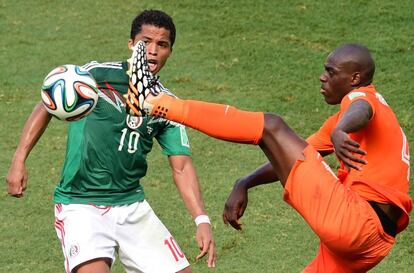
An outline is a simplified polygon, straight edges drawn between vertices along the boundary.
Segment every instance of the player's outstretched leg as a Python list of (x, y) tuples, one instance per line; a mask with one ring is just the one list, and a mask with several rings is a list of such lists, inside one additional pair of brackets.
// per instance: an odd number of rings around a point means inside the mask
[(152, 105), (151, 115), (157, 115), (161, 112), (163, 117), (180, 123), (193, 128), (213, 137), (224, 140), (238, 143), (255, 144), (259, 144), (262, 149), (274, 167), (283, 186), (292, 168), (297, 159), (303, 159), (303, 151), (307, 144), (304, 140), (294, 133), (292, 129), (285, 123), (283, 119), (275, 114), (243, 111), (231, 106), (191, 100), (182, 100), (165, 94), (161, 94), (154, 96), (150, 94), (145, 101)]
[(151, 108), (150, 115), (160, 117), (180, 123), (202, 132), (210, 136), (220, 139), (232, 142), (250, 144), (258, 144), (262, 135), (264, 120), (264, 114), (261, 112), (252, 112), (240, 110), (234, 107), (227, 105), (191, 100), (182, 100), (161, 92), (158, 96), (149, 95), (145, 101)]
[(191, 100), (182, 100), (164, 93), (152, 92), (148, 80), (153, 78), (146, 61), (145, 43), (139, 42), (135, 47), (131, 66), (131, 78), (128, 103), (131, 111), (138, 115), (149, 115), (168, 119), (191, 127), (215, 138), (238, 143), (255, 144), (260, 143), (262, 149), (271, 162), (279, 176), (280, 181), (284, 184), (296, 160), (304, 158), (302, 152), (308, 144), (293, 132), (283, 119), (274, 114), (265, 114), (261, 112), (250, 112), (240, 110), (232, 106)]
[(274, 167), (283, 186), (284, 186), (290, 171), (298, 159), (302, 160), (304, 158), (303, 151), (308, 144), (293, 131), (285, 122), (282, 118), (275, 114), (243, 111), (231, 106), (191, 100), (183, 100), (164, 94), (160, 94), (156, 96), (149, 94), (145, 100), (151, 105), (151, 115), (158, 116), (183, 124), (216, 138), (237, 143), (258, 144), (266, 155)]

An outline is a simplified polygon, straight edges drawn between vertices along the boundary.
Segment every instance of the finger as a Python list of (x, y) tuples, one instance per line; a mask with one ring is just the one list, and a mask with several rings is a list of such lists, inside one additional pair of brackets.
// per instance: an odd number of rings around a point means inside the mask
[(225, 213), (224, 211), (222, 216), (224, 224), (227, 225), (229, 224), (228, 221), (226, 214), (226, 211)]
[(208, 259), (207, 261), (208, 267), (215, 267), (216, 253), (215, 249), (215, 245), (214, 241), (211, 241), (210, 244), (208, 254)]
[(234, 211), (236, 210), (226, 204), (223, 211), (223, 220), (225, 224), (229, 224), (228, 223), (233, 221), (237, 219), (237, 215)]
[(355, 153), (362, 155), (366, 155), (366, 151), (363, 150), (358, 148), (358, 147), (353, 146), (349, 145), (343, 147), (350, 152)]
[(236, 222), (237, 220), (237, 216), (235, 212), (231, 212), (227, 215), (226, 219), (227, 217), (227, 222), (230, 223)]
[(12, 196), (17, 197), (22, 194), (22, 186), (21, 188), (20, 183), (18, 184), (13, 183), (9, 182), (8, 181), (8, 186), (7, 190), (8, 194)]
[(343, 153), (345, 158), (349, 161), (360, 163), (366, 165), (368, 162), (363, 158), (356, 156), (353, 154), (349, 152), (345, 152)]
[(201, 251), (203, 247), (203, 240), (201, 236), (201, 238), (197, 236), (196, 240), (197, 242), (198, 247)]
[(28, 177), (27, 173), (25, 174), (24, 174), (22, 182), (22, 193), (25, 192), (26, 188), (27, 190), (27, 185)]
[(241, 222), (240, 224), (239, 220), (231, 220), (233, 221), (229, 221), (230, 225), (237, 230), (241, 230), (242, 229), (241, 226)]
[(358, 170), (356, 171), (361, 171), (362, 170), (361, 167), (357, 166), (353, 164), (346, 164), (348, 168), (348, 170), (353, 169)]
[(8, 194), (13, 197), (19, 198), (23, 197), (23, 193), (20, 188), (18, 191), (14, 191), (14, 192), (9, 191)]
[(367, 163), (368, 162), (364, 159), (360, 157), (354, 156), (353, 154), (349, 153), (344, 153), (343, 157), (343, 161), (345, 161), (350, 164), (352, 164), (354, 162), (366, 165)]
[(352, 157), (349, 158), (351, 161), (366, 165), (368, 162), (365, 160), (361, 158), (352, 156)]
[(240, 224), (238, 220), (239, 217), (237, 216), (238, 214), (232, 210), (225, 209), (225, 211), (223, 214), (223, 220), (226, 225), (230, 224), (232, 227), (238, 230), (240, 230), (241, 229)]
[(244, 205), (240, 205), (240, 206), (237, 213), (237, 218), (238, 220), (243, 216), (247, 206), (247, 203), (242, 204)]
[(345, 143), (346, 143), (355, 147), (359, 148), (360, 146), (361, 145), (357, 142), (351, 139), (347, 139), (346, 141), (345, 139)]
[(349, 171), (350, 168), (360, 171), (361, 169), (360, 167), (354, 164), (353, 163), (351, 160), (345, 157), (344, 157), (341, 159), (342, 161), (346, 166)]
[(207, 254), (208, 248), (208, 244), (203, 242), (202, 247), (200, 247), (200, 251), (201, 250), (199, 254), (196, 258), (196, 260), (198, 260), (205, 256)]

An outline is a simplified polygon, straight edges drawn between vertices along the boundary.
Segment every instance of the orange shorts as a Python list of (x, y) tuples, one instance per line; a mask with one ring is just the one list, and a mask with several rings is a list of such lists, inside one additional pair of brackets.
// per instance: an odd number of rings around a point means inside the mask
[(320, 247), (316, 258), (302, 272), (365, 272), (376, 265), (389, 253), (395, 240), (392, 236), (385, 233), (378, 217), (367, 201), (363, 199), (356, 193), (345, 187), (338, 179), (320, 155), (312, 146), (308, 145), (303, 152), (305, 157), (304, 161), (298, 160), (292, 169), (285, 186), (284, 200), (300, 213), (320, 239)]

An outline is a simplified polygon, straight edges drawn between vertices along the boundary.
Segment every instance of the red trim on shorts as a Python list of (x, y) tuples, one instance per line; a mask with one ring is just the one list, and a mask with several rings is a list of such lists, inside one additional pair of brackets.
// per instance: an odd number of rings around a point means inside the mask
[[(69, 260), (66, 254), (65, 247), (65, 243), (64, 238), (65, 236), (64, 221), (55, 218), (54, 226), (57, 233), (60, 234), (60, 238), (58, 235), (58, 237), (61, 242), (63, 248), (63, 252), (65, 260), (66, 270), (67, 273), (70, 273)], [(57, 204), (56, 203), (55, 208), (59, 213), (61, 212), (63, 207), (62, 206), (61, 204)]]

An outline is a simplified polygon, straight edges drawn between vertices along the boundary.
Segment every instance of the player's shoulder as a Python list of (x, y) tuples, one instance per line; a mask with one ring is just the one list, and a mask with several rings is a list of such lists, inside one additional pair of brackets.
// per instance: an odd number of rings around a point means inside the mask
[(367, 98), (369, 95), (368, 93), (362, 90), (355, 90), (350, 92), (346, 95), (346, 99), (350, 100), (348, 101), (353, 101), (359, 99)]
[(167, 88), (158, 80), (157, 82), (157, 86), (159, 89), (159, 91), (164, 92), (172, 96), (176, 97), (175, 94), (174, 94)]
[(374, 98), (378, 97), (378, 93), (375, 88), (374, 85), (370, 85), (362, 87), (353, 90), (344, 97), (350, 101), (353, 101), (359, 99), (364, 99), (369, 100), (370, 98)]
[(121, 61), (117, 62), (101, 62), (93, 61), (84, 65), (83, 68), (87, 70), (95, 79), (98, 83), (102, 81), (115, 80), (113, 79), (119, 80), (125, 77), (125, 71), (124, 62)]
[(349, 93), (344, 96), (341, 102), (341, 106), (342, 110), (344, 107), (346, 108), (351, 104), (358, 100), (363, 100), (370, 104), (374, 103), (374, 101), (376, 97), (376, 93), (375, 89), (369, 88), (359, 88), (349, 92)]
[(122, 61), (103, 62), (93, 61), (90, 62), (85, 64), (82, 67), (88, 71), (94, 70), (97, 69), (110, 69), (121, 70), (123, 69), (123, 65)]

